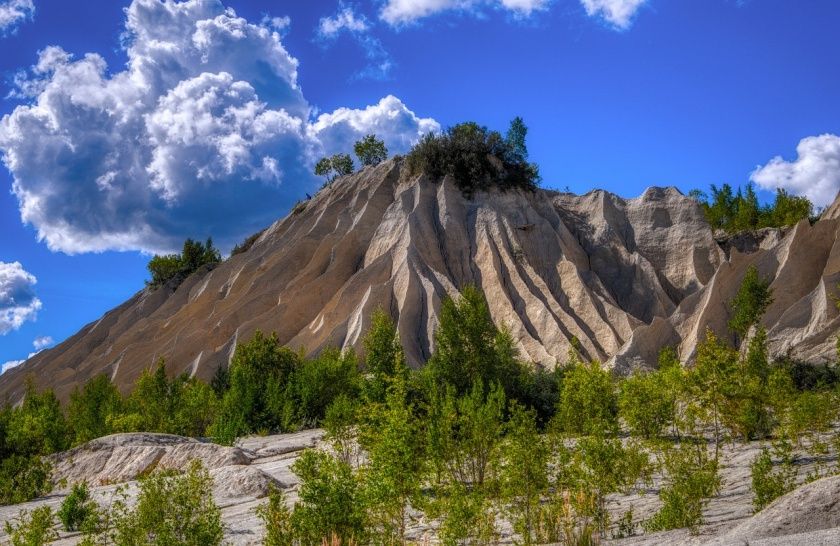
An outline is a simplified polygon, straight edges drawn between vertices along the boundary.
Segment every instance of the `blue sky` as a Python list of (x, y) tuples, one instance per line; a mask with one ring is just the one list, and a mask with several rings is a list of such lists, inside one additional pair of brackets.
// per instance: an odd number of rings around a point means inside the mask
[(216, 1), (0, 0), (0, 149), (5, 165), (0, 171), (0, 363), (21, 360), (39, 348), (64, 339), (143, 287), (149, 253), (171, 249), (187, 236), (213, 236), (225, 248), (284, 214), (293, 203), (319, 184), (309, 172), (317, 155), (349, 150), (353, 140), (368, 131), (382, 135), (393, 151), (403, 151), (424, 132), (469, 119), (502, 130), (518, 114), (528, 123), (531, 158), (540, 165), (545, 186), (583, 192), (599, 187), (632, 198), (651, 185), (674, 185), (685, 191), (711, 184), (756, 182), (765, 200), (780, 186), (825, 205), (840, 189), (840, 45), (835, 36), (840, 4), (833, 0), (505, 0)]

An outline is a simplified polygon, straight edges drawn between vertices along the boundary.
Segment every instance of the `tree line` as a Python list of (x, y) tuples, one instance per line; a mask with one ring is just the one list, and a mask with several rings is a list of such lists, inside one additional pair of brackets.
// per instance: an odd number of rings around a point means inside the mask
[(760, 205), (753, 184), (747, 184), (744, 190), (739, 186), (735, 191), (728, 183), (721, 186), (711, 185), (709, 195), (699, 190), (693, 190), (690, 195), (699, 202), (707, 221), (713, 230), (721, 230), (729, 234), (768, 227), (778, 228), (792, 226), (804, 219), (811, 219), (814, 215), (814, 206), (805, 196), (793, 196), (783, 189), (778, 189), (774, 200), (766, 205)]
[[(489, 544), (499, 539), (501, 521), (509, 522), (521, 543), (593, 544), (604, 537), (702, 525), (704, 507), (721, 489), (721, 449), (727, 442), (762, 441), (766, 445), (751, 466), (754, 501), (757, 510), (799, 482), (797, 459), (805, 455), (822, 460), (840, 438), (831, 428), (838, 417), (840, 394), (835, 371), (769, 360), (760, 320), (773, 298), (768, 281), (750, 267), (730, 308), (730, 334), (705, 333), (692, 368), (682, 366), (674, 348), (663, 348), (655, 369), (617, 378), (597, 362), (586, 362), (573, 347), (553, 371), (523, 363), (508, 332), (494, 326), (484, 294), (472, 286), (442, 303), (433, 354), (422, 370), (409, 369), (393, 322), (386, 313), (376, 312), (365, 338), (363, 363), (352, 351), (329, 350), (311, 359), (282, 345), (276, 336), (259, 333), (237, 347), (229, 368), (220, 368), (210, 384), (186, 376), (168, 377), (164, 363), (142, 374), (129, 394), (123, 396), (104, 375), (95, 378), (75, 391), (64, 409), (49, 390), (39, 393), (30, 385), (22, 406), (0, 411), (2, 454), (0, 489), (3, 503), (19, 502), (48, 492), (49, 466), (42, 456), (111, 432), (146, 431), (204, 436), (228, 445), (241, 435), (286, 432), (317, 426), (325, 428), (329, 450), (307, 450), (292, 467), (301, 481), (297, 502), (291, 507), (281, 490), (273, 490), (259, 513), (267, 528), (266, 544), (406, 544), (410, 516), (420, 513), (439, 522), (438, 535), (443, 544)], [(188, 527), (218, 545), (222, 528), (204, 471), (198, 466), (182, 476), (155, 475), (142, 481), (139, 505), (102, 511), (83, 491), (74, 489), (62, 518), (82, 512), (73, 525), (86, 528), (92, 544), (152, 544), (157, 536), (175, 537), (168, 544), (195, 544), (182, 536)], [(617, 517), (608, 510), (607, 496), (647, 488), (655, 474), (661, 476), (660, 507), (652, 517), (641, 519), (631, 510)], [(9, 532), (50, 529), (53, 513), (25, 513)], [(187, 500), (196, 508), (187, 514), (166, 506)], [(823, 462), (805, 480), (837, 471)]]

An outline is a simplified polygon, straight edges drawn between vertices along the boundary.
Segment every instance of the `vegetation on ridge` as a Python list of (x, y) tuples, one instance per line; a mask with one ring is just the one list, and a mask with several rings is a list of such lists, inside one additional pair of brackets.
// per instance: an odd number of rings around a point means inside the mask
[(780, 228), (794, 225), (803, 219), (809, 219), (814, 215), (813, 204), (804, 196), (793, 196), (783, 189), (778, 189), (774, 201), (766, 206), (760, 206), (753, 185), (749, 183), (743, 191), (739, 186), (735, 192), (729, 184), (725, 184), (720, 187), (711, 184), (709, 195), (697, 189), (689, 194), (699, 202), (706, 218), (712, 228), (731, 234), (747, 230), (755, 230), (767, 227)]
[(184, 243), (181, 254), (156, 255), (151, 259), (147, 266), (152, 278), (146, 283), (153, 288), (160, 287), (168, 282), (173, 281), (179, 284), (190, 275), (203, 266), (216, 264), (221, 261), (220, 251), (213, 246), (212, 239), (208, 238), (205, 244), (188, 238)]

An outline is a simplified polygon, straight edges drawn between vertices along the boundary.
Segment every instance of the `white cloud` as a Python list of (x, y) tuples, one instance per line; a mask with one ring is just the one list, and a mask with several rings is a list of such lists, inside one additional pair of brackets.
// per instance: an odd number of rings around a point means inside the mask
[(440, 125), (433, 119), (421, 119), (394, 96), (389, 95), (376, 104), (362, 110), (341, 108), (331, 113), (320, 115), (311, 128), (314, 139), (321, 143), (324, 155), (343, 150), (346, 142), (354, 142), (367, 134), (374, 133), (385, 141), (391, 153), (405, 153), (415, 141), (427, 133), (440, 131)]
[[(319, 185), (311, 170), (320, 149), (352, 150), (352, 141), (321, 143), (310, 119), (312, 110), (297, 82), (298, 61), (285, 49), (278, 27), (287, 28), (286, 19), (250, 23), (216, 0), (163, 1), (134, 0), (127, 9), (123, 42), (129, 60), (125, 71), (110, 72), (103, 57), (93, 52), (76, 59), (56, 45), (44, 49), (27, 76), (18, 78), (18, 95), (28, 101), (0, 120), (0, 153), (14, 179), (12, 189), (18, 200), (22, 221), (34, 225), (40, 238), (53, 250), (71, 253), (111, 250), (169, 251), (180, 247), (184, 238), (212, 236), (225, 249), (274, 220), (306, 192)], [(419, 131), (397, 118), (400, 130), (391, 130), (388, 119), (370, 119), (398, 148)]]
[(344, 30), (355, 33), (361, 33), (366, 32), (370, 29), (370, 25), (367, 20), (363, 15), (357, 15), (351, 6), (342, 6), (337, 14), (331, 17), (324, 17), (320, 19), (318, 30), (319, 36), (323, 38), (332, 38)]
[(366, 67), (355, 75), (356, 78), (387, 79), (394, 64), (390, 55), (385, 49), (380, 40), (371, 33), (373, 25), (363, 14), (356, 14), (353, 8), (340, 2), (339, 10), (335, 16), (321, 18), (317, 32), (317, 38), (324, 46), (329, 46), (343, 33), (349, 34), (361, 47), (364, 51), (367, 62)]
[(769, 190), (784, 189), (794, 194), (807, 196), (816, 207), (823, 207), (832, 203), (840, 190), (840, 136), (828, 134), (803, 138), (797, 146), (797, 159), (788, 162), (780, 156), (776, 156), (763, 166), (758, 166), (751, 174), (751, 180), (760, 187)]
[(19, 24), (34, 17), (35, 7), (33, 0), (6, 0), (0, 2), (0, 35), (14, 32), (17, 28)]
[(54, 344), (54, 339), (50, 336), (41, 336), (36, 338), (33, 342), (34, 347), (36, 352), (40, 351)]
[(41, 302), (35, 295), (34, 286), (37, 282), (36, 277), (23, 269), (22, 265), (18, 262), (5, 263), (0, 261), (0, 335), (6, 334), (21, 327), (27, 320), (35, 320), (38, 311), (42, 306)]
[(11, 360), (13, 361), (8, 361), (0, 365), (0, 374), (4, 373), (8, 370), (23, 364), (26, 360)]
[(380, 18), (391, 25), (397, 26), (411, 23), (423, 18), (447, 11), (474, 13), (485, 7), (508, 10), (518, 17), (528, 17), (534, 12), (546, 9), (552, 0), (387, 0), (380, 13)]
[(588, 15), (601, 18), (617, 29), (623, 30), (630, 27), (635, 16), (638, 11), (648, 0), (580, 0)]

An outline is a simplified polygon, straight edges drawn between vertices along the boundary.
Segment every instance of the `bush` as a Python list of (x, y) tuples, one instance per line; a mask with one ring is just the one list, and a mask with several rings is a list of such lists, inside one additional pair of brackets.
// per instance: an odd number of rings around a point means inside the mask
[(63, 501), (57, 515), (63, 525), (65, 530), (71, 532), (80, 530), (83, 526), (88, 527), (95, 526), (98, 515), (98, 508), (95, 502), (91, 499), (89, 489), (85, 482), (73, 485), (71, 492)]
[(676, 393), (667, 378), (668, 370), (659, 370), (648, 373), (636, 373), (620, 383), (618, 403), (619, 413), (630, 430), (631, 434), (648, 439), (661, 435), (664, 429), (674, 421), (676, 409)]
[(288, 546), (294, 544), (294, 536), (292, 527), (291, 514), (286, 501), (286, 496), (282, 489), (277, 488), (273, 484), (269, 486), (268, 502), (257, 507), (257, 515), (266, 527), (266, 535), (263, 541), (263, 546)]
[(113, 432), (109, 417), (119, 415), (123, 410), (123, 399), (120, 393), (107, 376), (102, 374), (87, 381), (81, 389), (76, 388), (71, 395), (68, 407), (68, 422), (75, 445), (85, 443), (93, 439), (107, 435)]
[(760, 278), (756, 266), (749, 266), (736, 295), (730, 303), (732, 315), (728, 326), (742, 339), (746, 336), (750, 327), (758, 323), (768, 307), (773, 301), (772, 291), (769, 286), (770, 282)]
[(609, 371), (603, 369), (597, 361), (588, 364), (578, 363), (572, 364), (564, 373), (554, 425), (561, 431), (573, 434), (600, 434), (616, 431), (618, 426), (618, 410), (616, 388)]
[(10, 546), (43, 546), (59, 538), (57, 533), (53, 527), (53, 521), (54, 517), (51, 508), (47, 506), (34, 509), (30, 512), (22, 511), (18, 514), (17, 522), (7, 521), (3, 524), (9, 539)]
[(220, 252), (213, 246), (212, 239), (208, 238), (205, 244), (188, 238), (185, 242), (181, 254), (155, 255), (150, 261), (147, 266), (152, 278), (146, 283), (152, 288), (157, 288), (173, 280), (176, 286), (200, 268), (206, 265), (211, 265), (221, 262)]
[(793, 490), (796, 484), (796, 477), (797, 471), (793, 463), (792, 446), (785, 440), (775, 443), (773, 452), (780, 461), (780, 468), (775, 468), (771, 452), (767, 447), (763, 447), (760, 453), (752, 462), (750, 466), (751, 474), (751, 485), (753, 493), (753, 505), (756, 513), (761, 510), (777, 498)]
[(4, 455), (0, 460), (0, 505), (18, 504), (46, 494), (51, 490), (52, 486), (50, 479), (50, 465), (38, 455), (23, 455), (15, 453)]
[(388, 151), (383, 140), (377, 139), (375, 135), (370, 134), (354, 144), (354, 151), (363, 166), (374, 166), (386, 160), (388, 156)]
[(115, 544), (155, 544), (171, 546), (212, 546), (221, 544), (223, 536), (221, 514), (212, 497), (213, 479), (199, 461), (193, 461), (187, 473), (179, 476), (158, 472), (142, 480), (136, 504), (131, 508), (124, 498), (115, 502), (111, 518), (113, 524), (112, 539)]
[(529, 190), (535, 189), (539, 178), (538, 170), (535, 165), (528, 163), (522, 154), (524, 146), (524, 133), (510, 134), (510, 139), (504, 139), (499, 132), (489, 130), (473, 122), (465, 122), (449, 128), (439, 135), (429, 133), (417, 143), (408, 154), (406, 160), (409, 172), (413, 174), (424, 173), (436, 179), (449, 175), (453, 177), (457, 186), (468, 195), (475, 191), (496, 188), (504, 190), (518, 188)]

